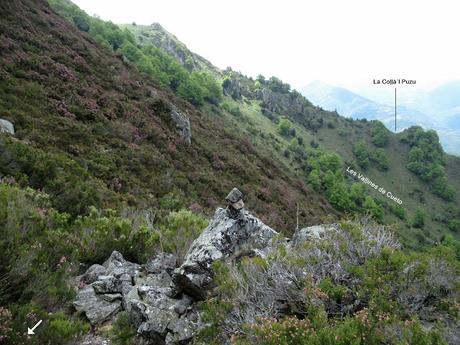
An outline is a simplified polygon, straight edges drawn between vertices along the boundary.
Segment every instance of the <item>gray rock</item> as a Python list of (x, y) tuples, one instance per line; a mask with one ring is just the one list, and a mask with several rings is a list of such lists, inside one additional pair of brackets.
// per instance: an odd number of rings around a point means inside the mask
[(191, 132), (191, 126), (189, 118), (185, 115), (180, 112), (174, 107), (173, 106), (170, 115), (172, 120), (176, 125), (176, 127), (180, 135), (185, 142), (189, 145), (191, 144), (192, 133)]
[(12, 135), (16, 134), (15, 133), (14, 125), (11, 122), (4, 119), (0, 119), (0, 133), (5, 132), (3, 133), (8, 133)]
[(295, 246), (304, 242), (309, 241), (316, 239), (322, 239), (326, 231), (337, 231), (339, 225), (335, 224), (322, 224), (324, 225), (319, 225), (303, 228), (295, 232), (293, 236), (291, 241), (291, 245)]
[(176, 267), (177, 259), (175, 255), (167, 253), (160, 253), (154, 257), (148, 260), (148, 261), (144, 266), (145, 270), (149, 273), (160, 273), (163, 271), (172, 272)]
[(121, 293), (121, 284), (120, 280), (112, 276), (100, 276), (97, 281), (96, 281), (91, 285), (96, 293), (100, 294)]
[(107, 270), (104, 266), (96, 264), (94, 265), (93, 265), (87, 270), (85, 274), (81, 276), (81, 281), (82, 281), (86, 284), (90, 284), (98, 280), (98, 277), (101, 276), (107, 275)]
[(122, 295), (118, 293), (114, 293), (116, 294), (106, 294), (100, 295), (100, 298), (108, 302), (112, 302), (116, 300), (122, 300)]
[(106, 269), (108, 275), (112, 275), (117, 278), (121, 277), (123, 274), (127, 274), (133, 277), (139, 274), (141, 267), (140, 265), (126, 261), (123, 257), (121, 253), (117, 251), (113, 251), (111, 255), (107, 261), (103, 265)]
[(231, 204), (236, 203), (241, 200), (242, 200), (243, 196), (242, 192), (236, 188), (233, 188), (231, 192), (229, 193), (225, 199), (225, 200)]
[(167, 335), (165, 340), (167, 344), (184, 344), (189, 342), (196, 335), (198, 331), (202, 326), (200, 318), (198, 312), (193, 312), (183, 316), (175, 322), (170, 322), (170, 331)]
[(154, 289), (165, 294), (170, 297), (173, 297), (175, 293), (175, 286), (170, 275), (165, 271), (158, 274), (149, 274), (146, 276), (140, 276), (135, 278), (135, 285), (141, 287), (146, 286)]
[(173, 277), (174, 282), (186, 293), (196, 299), (205, 299), (208, 289), (212, 288), (211, 265), (214, 261), (229, 258), (243, 251), (249, 251), (255, 254), (263, 256), (268, 252), (272, 244), (274, 238), (278, 233), (266, 225), (248, 212), (243, 210), (240, 218), (236, 219), (230, 216), (226, 209), (218, 208), (210, 224), (196, 240), (192, 244), (187, 254), (181, 267), (175, 270)]
[(183, 297), (175, 303), (174, 307), (174, 311), (178, 314), (181, 315), (185, 313), (187, 309), (191, 306), (193, 302), (191, 298), (190, 299), (187, 295), (183, 295)]
[(112, 344), (111, 340), (100, 335), (89, 333), (80, 339), (76, 341), (75, 345), (108, 345)]
[(108, 302), (99, 297), (94, 291), (93, 287), (89, 286), (77, 292), (77, 299), (72, 303), (78, 312), (84, 313), (92, 325), (96, 325), (105, 321), (109, 319), (121, 310), (121, 301), (116, 300), (111, 302)]
[(156, 296), (152, 295), (147, 299), (149, 303), (142, 301), (132, 301), (131, 311), (132, 319), (138, 326), (138, 333), (142, 335), (152, 337), (156, 335), (163, 338), (166, 336), (168, 326), (171, 322), (175, 322), (178, 318), (178, 315), (173, 311), (174, 301), (161, 294), (157, 294)]

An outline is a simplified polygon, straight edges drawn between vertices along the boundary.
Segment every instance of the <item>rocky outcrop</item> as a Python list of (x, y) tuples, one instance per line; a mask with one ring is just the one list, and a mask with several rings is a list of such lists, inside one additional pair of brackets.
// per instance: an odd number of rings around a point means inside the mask
[(258, 92), (258, 98), (263, 101), (265, 108), (272, 112), (277, 113), (281, 113), (286, 112), (292, 114), (303, 114), (307, 108), (310, 104), (298, 93), (284, 93), (274, 92), (268, 88), (264, 88)]
[(114, 251), (106, 262), (102, 265), (94, 265), (89, 268), (86, 273), (79, 277), (79, 288), (77, 292), (77, 297), (73, 304), (77, 311), (85, 315), (93, 326), (99, 325), (111, 319), (121, 310), (125, 310), (129, 313), (132, 323), (137, 327), (138, 333), (150, 341), (160, 344), (183, 344), (193, 337), (201, 325), (200, 318), (192, 303), (192, 298), (177, 291), (170, 274), (175, 267), (176, 258), (172, 255), (163, 253), (154, 257), (142, 266), (125, 260), (120, 252)]
[(5, 132), (3, 133), (8, 133), (12, 135), (16, 134), (15, 133), (14, 125), (11, 122), (4, 119), (0, 119), (0, 133)]
[(125, 260), (120, 252), (114, 251), (106, 262), (101, 265), (93, 265), (82, 276), (78, 277), (78, 286), (77, 297), (73, 304), (77, 311), (85, 315), (92, 325), (98, 325), (110, 320), (121, 310), (126, 310), (140, 335), (156, 344), (184, 344), (192, 339), (203, 325), (195, 301), (205, 299), (213, 288), (211, 265), (217, 260), (233, 260), (243, 255), (251, 255), (266, 256), (278, 233), (245, 210), (242, 193), (235, 187), (227, 197), (228, 208), (218, 208), (210, 224), (192, 244), (181, 267), (176, 267), (176, 258), (173, 254), (162, 253), (150, 259), (142, 266)]
[(210, 224), (192, 244), (185, 257), (184, 262), (174, 273), (173, 278), (177, 286), (195, 299), (200, 300), (206, 298), (213, 286), (211, 268), (212, 263), (218, 260), (232, 259), (244, 255), (253, 255), (265, 256), (270, 249), (278, 233), (266, 225), (243, 208), (242, 193), (235, 188), (226, 198), (229, 204), (226, 209), (218, 208)]
[(175, 124), (178, 131), (182, 139), (189, 145), (191, 144), (192, 133), (191, 132), (191, 126), (189, 118), (174, 107), (173, 107), (170, 114), (172, 120)]

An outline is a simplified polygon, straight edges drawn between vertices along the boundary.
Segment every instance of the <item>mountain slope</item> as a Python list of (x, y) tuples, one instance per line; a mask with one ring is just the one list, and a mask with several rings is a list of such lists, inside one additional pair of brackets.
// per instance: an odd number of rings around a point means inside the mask
[(125, 28), (132, 32), (140, 45), (152, 44), (168, 53), (180, 62), (182, 66), (183, 66), (190, 70), (206, 71), (218, 76), (221, 75), (221, 71), (206, 59), (191, 51), (179, 40), (172, 34), (166, 30), (158, 23), (154, 23), (148, 26), (133, 24), (123, 24), (119, 27)]
[[(41, 189), (51, 194), (54, 206), (75, 216), (87, 212), (89, 206), (121, 208), (123, 204), (140, 208), (175, 209), (192, 206), (209, 212), (232, 186), (237, 185), (247, 192), (249, 204), (267, 205), (261, 216), (269, 223), (276, 224), (282, 228), (292, 229), (294, 225), (285, 212), (295, 213), (295, 202), (310, 205), (311, 211), (302, 215), (309, 224), (330, 212), (331, 208), (322, 197), (310, 192), (308, 188), (274, 162), (256, 150), (240, 132), (226, 129), (218, 119), (220, 110), (203, 111), (192, 106), (138, 72), (120, 56), (100, 46), (87, 35), (56, 14), (42, 1), (23, 1), (2, 4), (1, 33), (1, 91), (0, 110), (1, 116), (13, 122), (16, 128), (16, 138), (1, 136), (0, 173), (4, 176), (14, 176), (19, 183)], [(173, 109), (190, 117), (192, 132), (191, 146), (181, 138), (171, 117)], [(264, 188), (271, 191), (270, 195), (261, 194)]]
[[(406, 92), (402, 91), (399, 97), (397, 131), (416, 125), (437, 130), (440, 136), (441, 143), (446, 151), (453, 154), (460, 155), (460, 132), (458, 128), (459, 109), (455, 107), (456, 91), (456, 83), (451, 83), (452, 85), (447, 84), (429, 92)], [(394, 130), (394, 106), (375, 102), (350, 91), (344, 88), (332, 86), (319, 82), (314, 82), (301, 89), (302, 94), (315, 104), (329, 111), (337, 110), (339, 114), (356, 119), (378, 120), (383, 122), (389, 130)]]
[[(332, 86), (319, 82), (313, 82), (300, 90), (302, 94), (313, 102), (314, 104), (331, 111), (336, 110), (339, 114), (356, 119), (360, 119), (365, 118), (369, 120), (378, 120), (383, 122), (389, 129), (394, 130), (394, 107), (386, 105), (380, 104), (350, 91), (344, 88)], [(416, 125), (427, 127), (433, 126), (433, 123), (428, 116), (416, 110), (408, 108), (401, 105), (398, 109), (398, 131)]]

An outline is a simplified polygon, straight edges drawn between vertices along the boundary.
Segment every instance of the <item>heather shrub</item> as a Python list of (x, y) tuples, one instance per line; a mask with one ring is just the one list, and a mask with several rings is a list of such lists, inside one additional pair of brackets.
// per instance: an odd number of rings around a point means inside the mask
[[(442, 329), (425, 330), (420, 324), (428, 314), (433, 314), (444, 321), (443, 327), (449, 329), (458, 315), (457, 300), (460, 283), (459, 276), (460, 268), (455, 249), (451, 246), (441, 245), (423, 253), (403, 252), (391, 232), (386, 227), (364, 220), (360, 222), (345, 222), (332, 227), (319, 238), (293, 244), (281, 245), (265, 258), (245, 258), (238, 263), (214, 265), (215, 281), (218, 286), (218, 295), (213, 301), (204, 303), (205, 314), (211, 310), (220, 317), (210, 321), (209, 326), (204, 332), (208, 332), (213, 340), (233, 336), (234, 344), (380, 344), (384, 342), (390, 344), (445, 344)], [(404, 332), (398, 330), (405, 327)]]

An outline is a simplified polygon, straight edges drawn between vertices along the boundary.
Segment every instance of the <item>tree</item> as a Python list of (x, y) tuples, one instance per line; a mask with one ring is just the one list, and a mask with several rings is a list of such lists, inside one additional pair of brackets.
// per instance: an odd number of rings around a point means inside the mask
[(321, 188), (321, 172), (317, 169), (313, 169), (310, 173), (308, 177), (308, 183), (312, 186), (314, 190), (319, 191)]
[(372, 141), (376, 146), (383, 147), (387, 145), (389, 138), (389, 130), (385, 127), (383, 123), (379, 121), (373, 121), (373, 125), (371, 131)]
[(416, 228), (423, 228), (425, 224), (425, 219), (426, 215), (424, 211), (420, 209), (417, 209), (413, 219), (412, 226)]
[(277, 129), (279, 134), (280, 134), (283, 136), (288, 136), (292, 127), (292, 124), (286, 117), (282, 118), (278, 125), (278, 127)]
[(367, 151), (367, 147), (366, 143), (362, 140), (357, 143), (357, 144), (353, 146), (353, 152), (357, 159), (357, 162), (359, 166), (365, 169), (369, 166), (369, 152)]
[(365, 199), (363, 206), (363, 210), (367, 213), (374, 217), (376, 219), (382, 222), (384, 214), (383, 208), (376, 204), (376, 203), (372, 197), (368, 196)]
[(389, 168), (389, 162), (384, 149), (379, 148), (371, 154), (370, 159), (374, 162), (376, 163), (377, 167), (378, 170), (383, 171), (387, 171)]
[(342, 182), (335, 180), (329, 192), (329, 200), (331, 204), (341, 210), (350, 210), (353, 208), (353, 204), (350, 198), (346, 185)]
[(121, 50), (122, 53), (129, 61), (134, 62), (138, 62), (143, 56), (142, 52), (138, 49), (135, 45), (128, 41), (127, 41), (125, 42), (124, 42), (122, 47)]
[(360, 183), (353, 183), (350, 189), (350, 197), (353, 202), (354, 202), (356, 206), (362, 206), (365, 200), (365, 188), (364, 184)]

